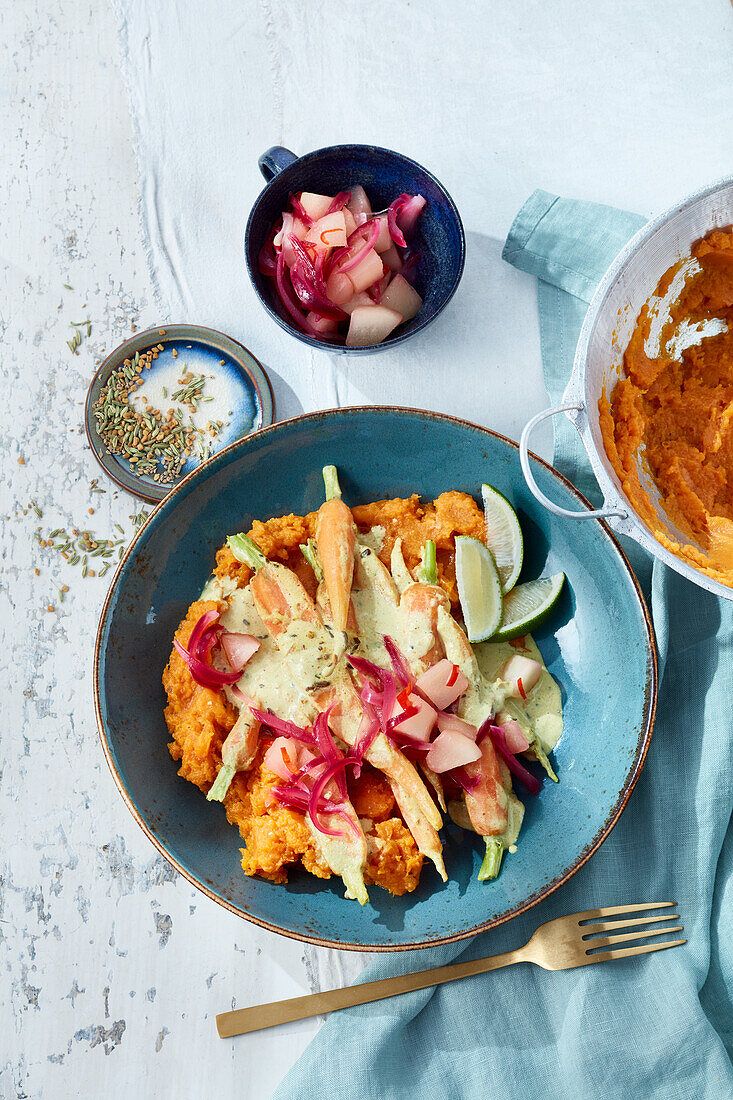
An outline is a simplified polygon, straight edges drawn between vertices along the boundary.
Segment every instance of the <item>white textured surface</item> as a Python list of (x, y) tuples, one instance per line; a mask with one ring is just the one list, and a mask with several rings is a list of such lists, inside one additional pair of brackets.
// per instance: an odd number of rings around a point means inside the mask
[[(618, 0), (447, 5), (436, 2), (294, 5), (275, 0), (161, 3), (129, 4), (135, 20), (130, 44), (146, 99), (136, 102), (143, 142), (164, 153), (165, 169), (146, 207), (159, 212), (158, 275), (173, 319), (217, 324), (249, 344), (273, 372), (281, 413), (362, 401), (415, 404), (463, 414), (515, 436), (526, 418), (543, 405), (533, 285), (499, 260), (500, 246), (515, 210), (535, 186), (650, 212), (729, 170), (731, 9), (726, 0), (685, 0), (659, 7)], [(33, 539), (33, 528), (88, 523), (105, 535), (135, 510), (129, 498), (89, 494), (89, 481), (100, 475), (78, 429), (83, 398), (96, 358), (139, 326), (163, 320), (154, 303), (136, 214), (137, 176), (113, 14), (104, 4), (70, 0), (14, 0), (0, 10), (0, 132), (5, 170), (0, 205), (2, 371), (5, 379), (1, 648), (4, 685), (0, 751), (1, 898), (0, 909), (0, 1097), (52, 1099), (78, 1096), (266, 1097), (318, 1025), (307, 1023), (229, 1043), (217, 1039), (212, 1016), (220, 1010), (346, 982), (363, 966), (363, 957), (311, 949), (254, 929), (194, 892), (154, 853), (118, 797), (98, 746), (91, 699), (92, 641), (106, 582), (56, 567)], [(462, 289), (442, 319), (399, 354), (350, 361), (296, 346), (256, 307), (240, 264), (243, 220), (260, 186), (255, 157), (278, 140), (298, 150), (346, 140), (372, 141), (405, 151), (426, 164), (447, 184), (464, 215), (470, 251)], [(64, 344), (80, 311), (94, 322), (92, 337), (72, 359)], [(205, 206), (206, 234), (192, 232), (195, 205)], [(33, 498), (45, 512), (42, 522), (21, 512)], [(51, 581), (72, 587), (61, 606)]]

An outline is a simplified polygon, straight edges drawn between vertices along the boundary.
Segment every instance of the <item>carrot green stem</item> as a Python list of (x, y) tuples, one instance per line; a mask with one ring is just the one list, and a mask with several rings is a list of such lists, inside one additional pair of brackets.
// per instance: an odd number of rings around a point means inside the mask
[(438, 579), (437, 574), (436, 543), (431, 540), (427, 540), (424, 546), (422, 556), (421, 563), (417, 571), (418, 580), (425, 584), (437, 584)]
[(337, 468), (333, 465), (329, 465), (324, 467), (322, 472), (324, 481), (326, 500), (337, 498), (341, 498), (341, 491), (338, 478)]
[(484, 837), (486, 848), (486, 852), (480, 869), (478, 873), (478, 881), (482, 882), (495, 879), (498, 875), (504, 850), (503, 840), (492, 837)]
[(259, 548), (250, 537), (241, 533), (229, 537), (227, 543), (236, 559), (256, 571), (266, 565), (267, 560)]
[(220, 770), (214, 783), (207, 794), (207, 800), (212, 801), (223, 801), (231, 783), (235, 773), (235, 769), (233, 765), (223, 765)]
[(319, 584), (323, 581), (324, 575), (315, 540), (310, 537), (305, 544), (300, 544), (300, 548), (305, 558), (311, 566)]

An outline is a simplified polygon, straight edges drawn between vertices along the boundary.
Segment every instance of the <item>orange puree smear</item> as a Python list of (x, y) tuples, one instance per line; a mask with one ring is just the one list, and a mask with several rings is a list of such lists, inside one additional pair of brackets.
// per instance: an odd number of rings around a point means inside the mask
[[(645, 349), (652, 318), (648, 302), (642, 309), (624, 355), (624, 376), (615, 386), (609, 400), (604, 393), (599, 403), (600, 422), (605, 449), (630, 502), (666, 548), (720, 582), (733, 586), (733, 232), (714, 230), (691, 250), (702, 269), (688, 278), (660, 334), (660, 354), (652, 359)], [(684, 321), (694, 326), (715, 318), (728, 322), (726, 330), (684, 350), (678, 361), (667, 353), (669, 339)], [(643, 446), (643, 458), (659, 489), (662, 506), (674, 525), (698, 545), (682, 545), (661, 529), (648, 493), (639, 479), (637, 456)], [(683, 261), (666, 271), (654, 295), (663, 296)]]
[[(279, 781), (263, 764), (270, 739), (263, 737), (251, 770), (235, 775), (224, 802), (227, 819), (238, 828), (246, 846), (242, 850), (242, 867), (246, 875), (257, 875), (281, 884), (287, 881), (288, 868), (299, 862), (309, 872), (324, 879), (331, 876), (303, 816), (271, 800), (270, 788)], [(387, 566), (396, 537), (402, 538), (404, 559), (410, 569), (418, 565), (425, 540), (436, 541), (439, 579), (455, 604), (457, 597), (455, 574), (454, 539), (457, 533), (485, 539), (483, 512), (469, 494), (446, 491), (432, 503), (421, 503), (418, 495), (354, 507), (354, 519), (362, 532), (381, 524), (386, 533), (380, 556)], [(172, 757), (180, 763), (179, 774), (207, 793), (221, 765), (221, 748), (238, 715), (221, 691), (197, 686), (177, 650), (173, 649), (162, 679), (167, 696), (166, 720), (172, 739), (168, 747)], [(371, 823), (367, 831), (368, 855), (365, 879), (398, 895), (413, 891), (418, 883), (424, 858), (397, 811), (391, 788), (381, 773), (364, 764), (360, 779), (347, 778), (350, 799), (359, 817)], [(268, 558), (280, 561), (294, 569), (311, 595), (315, 595), (316, 579), (298, 547), (315, 534), (316, 512), (303, 517), (290, 515), (254, 522), (248, 533)], [(225, 546), (217, 553), (216, 576), (233, 578), (244, 587), (251, 573)], [(225, 608), (212, 600), (193, 603), (175, 636), (185, 646), (198, 619), (207, 611)]]

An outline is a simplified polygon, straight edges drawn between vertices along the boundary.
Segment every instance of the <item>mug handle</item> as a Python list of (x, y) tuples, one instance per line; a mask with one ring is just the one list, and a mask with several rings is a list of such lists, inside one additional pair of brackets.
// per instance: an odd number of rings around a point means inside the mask
[(270, 148), (259, 157), (258, 161), (258, 165), (263, 176), (268, 183), (284, 169), (296, 161), (298, 158), (292, 151), (282, 146), (277, 145)]
[(521, 435), (519, 446), (521, 467), (528, 488), (537, 501), (554, 514), (564, 518), (580, 519), (617, 517), (621, 519), (628, 519), (628, 513), (616, 507), (605, 506), (601, 509), (585, 511), (574, 511), (563, 508), (553, 503), (539, 488), (530, 467), (529, 454), (529, 438), (535, 427), (546, 419), (563, 412), (581, 412), (584, 406), (576, 404), (566, 404), (557, 407), (544, 410), (536, 415), (526, 424)]

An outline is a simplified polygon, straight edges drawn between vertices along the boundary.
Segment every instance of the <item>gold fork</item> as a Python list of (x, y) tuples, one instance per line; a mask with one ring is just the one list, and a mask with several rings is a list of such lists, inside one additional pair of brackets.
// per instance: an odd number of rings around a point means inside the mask
[(216, 1018), (219, 1037), (226, 1038), (456, 980), (522, 962), (531, 962), (549, 971), (562, 970), (666, 949), (686, 943), (686, 938), (607, 950), (613, 945), (683, 931), (682, 925), (622, 932), (618, 930), (680, 919), (676, 913), (616, 920), (603, 919), (639, 912), (674, 907), (674, 902), (658, 903), (607, 907), (569, 915), (542, 924), (523, 947), (510, 952), (320, 993), (218, 1014)]

